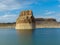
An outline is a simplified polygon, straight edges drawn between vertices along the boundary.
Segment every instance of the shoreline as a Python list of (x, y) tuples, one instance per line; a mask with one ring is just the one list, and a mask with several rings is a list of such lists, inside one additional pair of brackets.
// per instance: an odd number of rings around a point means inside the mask
[[(39, 25), (37, 24), (35, 28), (60, 28), (60, 25), (50, 25), (44, 24), (46, 25), (42, 24), (44, 25), (40, 24)], [(15, 24), (13, 25), (5, 25), (1, 26), (0, 24), (0, 28), (15, 28)]]

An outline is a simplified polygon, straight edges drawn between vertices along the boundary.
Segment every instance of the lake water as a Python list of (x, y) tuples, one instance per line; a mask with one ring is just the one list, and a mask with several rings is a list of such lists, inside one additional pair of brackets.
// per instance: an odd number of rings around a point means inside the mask
[(0, 45), (60, 45), (60, 28), (44, 28), (32, 30), (20, 30), (20, 31), (13, 28), (9, 29), (11, 28), (5, 29), (0, 28)]

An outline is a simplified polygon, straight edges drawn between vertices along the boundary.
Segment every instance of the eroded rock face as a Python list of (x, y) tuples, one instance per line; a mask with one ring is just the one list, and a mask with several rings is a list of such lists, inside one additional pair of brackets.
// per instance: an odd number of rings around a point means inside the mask
[(16, 29), (31, 29), (35, 28), (35, 20), (33, 14), (31, 10), (27, 10), (29, 11), (22, 11), (16, 22)]

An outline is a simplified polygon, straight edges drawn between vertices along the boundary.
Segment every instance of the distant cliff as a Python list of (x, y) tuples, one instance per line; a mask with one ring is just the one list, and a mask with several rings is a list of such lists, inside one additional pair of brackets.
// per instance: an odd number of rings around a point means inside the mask
[(50, 18), (46, 19), (47, 18), (43, 19), (45, 18), (35, 18), (35, 22), (38, 24), (43, 22), (47, 22), (45, 23), (49, 22), (52, 23), (50, 22), (54, 22), (59, 23), (55, 20), (57, 19)]
[(56, 19), (50, 18), (46, 19), (42, 18), (35, 18), (35, 21), (52, 21), (57, 22)]
[(56, 19), (51, 18), (45, 19), (47, 18), (43, 19), (45, 18), (35, 18), (36, 24), (36, 28), (60, 28), (60, 23), (56, 21)]

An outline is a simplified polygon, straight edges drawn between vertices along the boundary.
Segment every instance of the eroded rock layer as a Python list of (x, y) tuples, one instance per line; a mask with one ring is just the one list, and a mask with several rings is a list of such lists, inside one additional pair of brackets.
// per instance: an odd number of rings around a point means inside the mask
[(35, 20), (33, 14), (31, 10), (27, 10), (29, 11), (22, 11), (18, 18), (16, 22), (16, 29), (34, 29), (35, 27)]

